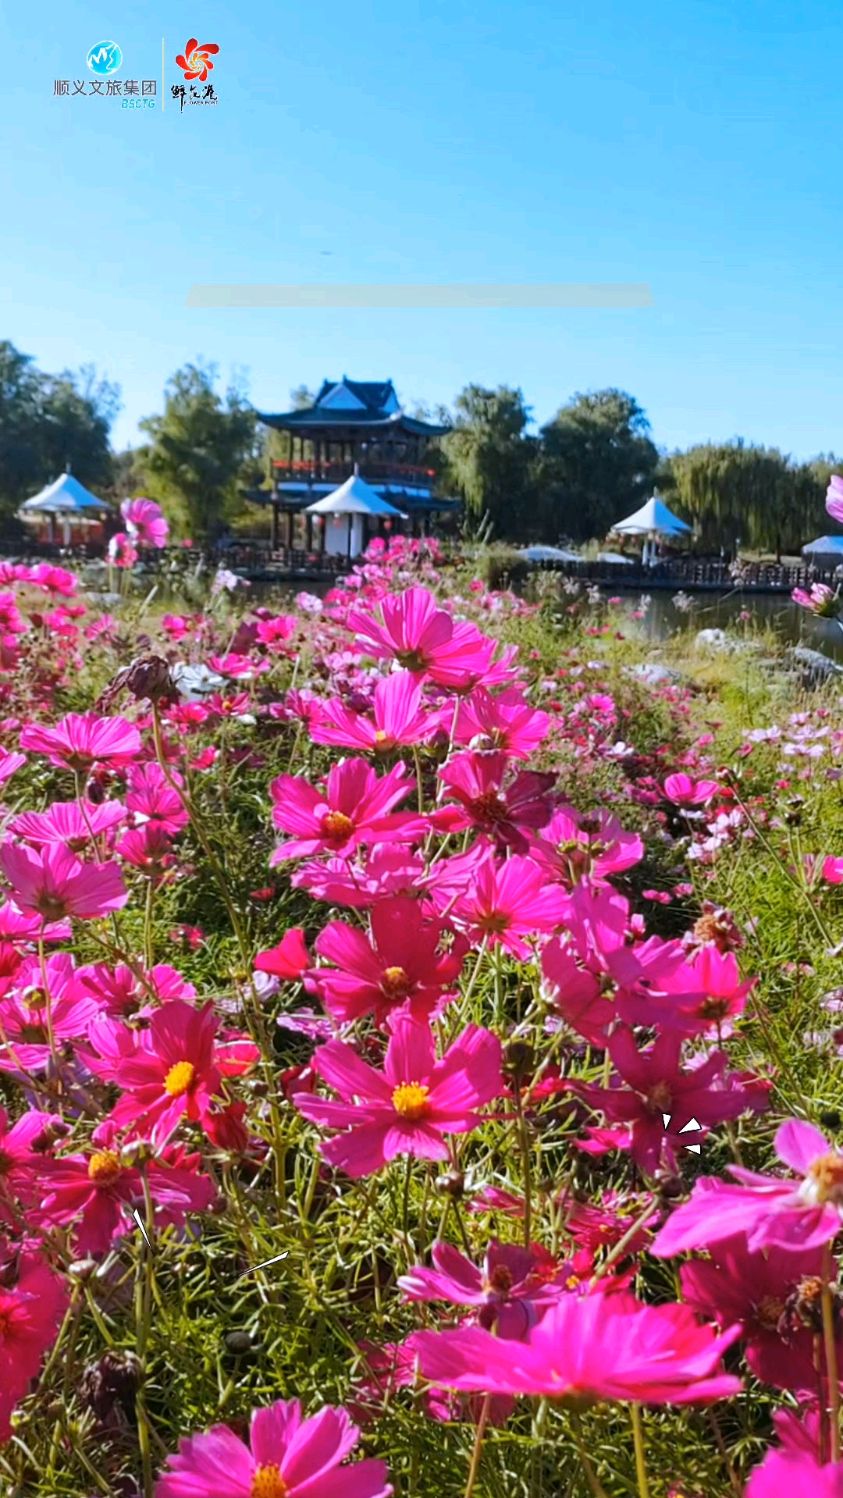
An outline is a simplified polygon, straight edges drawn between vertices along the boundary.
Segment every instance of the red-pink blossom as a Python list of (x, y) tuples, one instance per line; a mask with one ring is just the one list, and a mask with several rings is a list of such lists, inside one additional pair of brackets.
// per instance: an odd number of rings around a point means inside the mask
[(311, 1417), (303, 1418), (298, 1400), (279, 1401), (252, 1414), (248, 1444), (226, 1426), (217, 1425), (207, 1432), (181, 1440), (177, 1454), (170, 1456), (155, 1486), (155, 1498), (388, 1498), (392, 1491), (384, 1462), (371, 1459), (340, 1466), (358, 1443), (360, 1433), (344, 1409), (327, 1406)]
[(550, 1275), (544, 1253), (533, 1247), (525, 1248), (492, 1240), (485, 1253), (481, 1265), (477, 1266), (450, 1243), (435, 1242), (431, 1252), (434, 1267), (430, 1269), (419, 1266), (398, 1278), (398, 1285), (406, 1299), (413, 1301), (443, 1301), (474, 1309), (477, 1324), (505, 1338), (523, 1339), (561, 1292), (562, 1268), (551, 1260)]
[(380, 753), (388, 753), (398, 747), (417, 745), (431, 737), (440, 727), (440, 715), (423, 710), (422, 689), (418, 679), (412, 672), (401, 670), (379, 679), (375, 686), (371, 703), (371, 713), (355, 711), (341, 699), (332, 699), (319, 705), (318, 711), (310, 722), (310, 735), (314, 742)]
[(584, 1400), (662, 1404), (708, 1403), (739, 1391), (740, 1381), (717, 1370), (722, 1355), (741, 1333), (738, 1326), (716, 1336), (683, 1305), (642, 1305), (626, 1293), (612, 1294), (561, 1294), (523, 1342), (504, 1340), (477, 1326), (439, 1333), (418, 1332), (410, 1340), (424, 1378), (447, 1387), (472, 1391), (544, 1397), (579, 1404)]
[(9, 825), (9, 831), (22, 840), (33, 845), (63, 844), (73, 852), (80, 852), (93, 840), (104, 836), (126, 819), (126, 807), (118, 801), (106, 801), (99, 804), (75, 800), (67, 802), (53, 802), (46, 812), (27, 811), (13, 818)]
[(399, 898), (379, 902), (371, 909), (371, 935), (340, 921), (330, 921), (317, 938), (314, 949), (335, 967), (311, 969), (305, 981), (309, 992), (316, 993), (330, 1012), (342, 1023), (372, 1012), (379, 1023), (402, 1005), (415, 1015), (427, 1016), (442, 1001), (445, 991), (453, 985), (459, 974), (465, 953), (465, 942), (458, 942), (445, 951), (441, 943), (449, 927), (432, 913), (425, 913), (417, 901)]
[(667, 799), (680, 806), (696, 806), (703, 805), (714, 797), (720, 790), (718, 782), (711, 780), (696, 780), (684, 773), (676, 773), (667, 777), (664, 783), (664, 792)]
[(553, 930), (564, 920), (566, 901), (563, 889), (548, 884), (544, 873), (530, 858), (515, 854), (499, 863), (491, 852), (479, 856), (439, 861), (431, 881), (431, 892), (440, 909), (447, 909), (454, 922), (465, 930), (473, 942), (485, 940), (491, 947), (498, 944), (522, 960), (531, 954), (527, 939)]
[(0, 1443), (8, 1440), (10, 1433), (10, 1415), (15, 1406), (27, 1392), (30, 1382), (37, 1374), (43, 1355), (54, 1342), (67, 1304), (67, 1291), (59, 1277), (50, 1270), (36, 1253), (26, 1252), (20, 1257), (16, 1279), (10, 1285), (4, 1277), (0, 1282)]
[(138, 497), (124, 501), (121, 505), (121, 513), (131, 537), (141, 543), (160, 549), (166, 545), (169, 533), (169, 525), (158, 504), (148, 498)]
[(19, 736), (22, 749), (47, 755), (54, 765), (86, 774), (96, 764), (118, 770), (138, 759), (142, 750), (139, 730), (122, 717), (101, 717), (93, 713), (69, 713), (53, 726), (33, 725), (26, 727)]
[(554, 774), (520, 770), (513, 778), (508, 776), (509, 757), (503, 751), (467, 751), (452, 756), (439, 773), (440, 781), (452, 799), (433, 814), (432, 824), (441, 831), (458, 832), (472, 827), (522, 853), (526, 852), (529, 846), (525, 831), (541, 828), (548, 822), (552, 811), (550, 794), (556, 778)]
[(321, 1145), (328, 1163), (356, 1177), (372, 1174), (398, 1155), (438, 1160), (447, 1158), (446, 1136), (470, 1132), (481, 1122), (478, 1110), (501, 1092), (501, 1050), (498, 1038), (486, 1030), (470, 1025), (437, 1061), (433, 1035), (428, 1022), (400, 1014), (393, 1019), (382, 1072), (364, 1062), (351, 1046), (336, 1040), (318, 1048), (311, 1063), (318, 1076), (338, 1093), (342, 1101), (331, 1101), (309, 1094), (296, 1094), (293, 1101), (303, 1115), (316, 1124), (345, 1131)]
[(408, 842), (420, 839), (428, 828), (424, 816), (392, 812), (408, 795), (415, 785), (404, 764), (398, 764), (380, 778), (364, 759), (344, 759), (331, 767), (321, 790), (296, 776), (285, 774), (272, 781), (273, 823), (279, 830), (294, 835), (276, 847), (270, 861), (274, 865), (287, 859), (321, 853), (332, 853), (350, 856), (361, 843)]
[(64, 844), (52, 843), (37, 848), (7, 844), (0, 849), (0, 864), (11, 887), (12, 899), (20, 911), (37, 914), (44, 923), (59, 921), (68, 917), (94, 919), (122, 908), (129, 898), (117, 863), (82, 863)]

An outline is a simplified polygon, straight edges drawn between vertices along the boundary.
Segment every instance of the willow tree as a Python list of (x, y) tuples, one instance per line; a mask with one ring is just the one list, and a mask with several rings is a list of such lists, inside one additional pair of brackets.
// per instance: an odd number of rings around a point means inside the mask
[(531, 415), (520, 390), (502, 385), (494, 390), (470, 383), (456, 398), (453, 427), (442, 443), (446, 482), (463, 498), (469, 520), (474, 524), (485, 518), (496, 539), (531, 539), (540, 523), (533, 469), (536, 443), (526, 432)]
[(581, 539), (605, 536), (613, 524), (641, 505), (651, 492), (660, 456), (651, 439), (648, 418), (633, 396), (615, 388), (575, 395), (541, 431), (540, 481), (544, 508), (546, 533), (549, 538), (566, 537)]
[(734, 549), (738, 541), (752, 549), (780, 552), (796, 551), (824, 525), (824, 502), (825, 482), (817, 466), (796, 463), (777, 449), (751, 445), (739, 439), (726, 444), (702, 444), (671, 456), (670, 465), (677, 503), (694, 524), (703, 547)]

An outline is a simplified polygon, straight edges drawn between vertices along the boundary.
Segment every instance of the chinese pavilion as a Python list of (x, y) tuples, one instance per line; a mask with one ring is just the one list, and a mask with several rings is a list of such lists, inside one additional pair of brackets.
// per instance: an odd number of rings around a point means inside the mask
[(257, 413), (262, 424), (289, 435), (289, 456), (273, 462), (274, 482), (271, 489), (248, 492), (254, 502), (272, 505), (272, 547), (282, 544), (281, 520), (284, 516), (283, 544), (292, 548), (295, 534), (306, 549), (334, 550), (329, 532), (330, 523), (320, 512), (319, 502), (357, 474), (384, 503), (384, 509), (361, 526), (360, 550), (372, 536), (396, 525), (414, 535), (429, 534), (432, 516), (457, 510), (460, 502), (434, 494), (436, 471), (431, 462), (432, 444), (449, 429), (411, 416), (400, 407), (392, 381), (360, 382), (343, 377), (341, 381), (324, 381), (312, 406), (280, 414)]

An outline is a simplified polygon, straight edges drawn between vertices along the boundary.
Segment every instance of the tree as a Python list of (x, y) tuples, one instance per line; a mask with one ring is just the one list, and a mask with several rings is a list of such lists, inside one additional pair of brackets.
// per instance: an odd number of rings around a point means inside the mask
[(645, 413), (632, 396), (614, 388), (574, 396), (541, 431), (540, 475), (547, 539), (565, 536), (576, 540), (605, 536), (612, 524), (639, 506), (650, 494), (660, 457), (649, 435), (651, 429)]
[(462, 496), (469, 516), (475, 521), (487, 515), (495, 536), (510, 539), (523, 539), (529, 536), (537, 524), (537, 493), (534, 481), (535, 439), (527, 435), (530, 413), (520, 389), (500, 386), (496, 391), (470, 383), (456, 398), (454, 427), (443, 440), (446, 485), (452, 486)]
[(119, 406), (119, 388), (98, 376), (91, 365), (76, 374), (69, 372), (53, 375), (39, 371), (32, 360), (7, 341), (0, 341), (0, 508), (9, 513), (46, 484), (58, 477), (69, 466), (82, 483), (95, 489), (106, 489), (112, 481), (112, 464), (109, 440), (110, 428)]
[(159, 500), (177, 527), (193, 536), (215, 535), (237, 502), (237, 480), (245, 463), (256, 461), (255, 416), (239, 388), (231, 385), (221, 397), (216, 391), (217, 371), (213, 365), (187, 364), (172, 376), (165, 389), (164, 413), (147, 418), (139, 424), (150, 440), (143, 459), (150, 495)]
[(683, 453), (672, 454), (670, 462), (677, 499), (688, 518), (693, 520), (703, 546), (733, 548), (739, 539), (745, 547), (759, 550), (798, 551), (805, 541), (827, 526), (824, 498), (833, 459), (816, 459), (812, 464), (798, 464), (777, 449), (751, 445), (737, 439), (727, 444), (698, 444)]

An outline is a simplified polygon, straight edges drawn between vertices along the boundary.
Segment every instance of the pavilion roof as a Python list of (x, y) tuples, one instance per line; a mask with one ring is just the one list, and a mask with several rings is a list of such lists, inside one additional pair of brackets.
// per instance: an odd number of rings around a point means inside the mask
[(341, 428), (356, 430), (367, 428), (400, 430), (410, 435), (433, 437), (445, 433), (449, 428), (412, 417), (401, 409), (391, 380), (376, 382), (353, 381), (344, 375), (341, 381), (324, 380), (312, 406), (284, 413), (257, 413), (258, 419), (264, 424), (274, 428), (293, 431), (326, 428), (336, 431)]
[(84, 487), (72, 473), (67, 472), (22, 504), (19, 512), (22, 516), (43, 514), (88, 515), (110, 513), (113, 507), (106, 501), (96, 496)]

